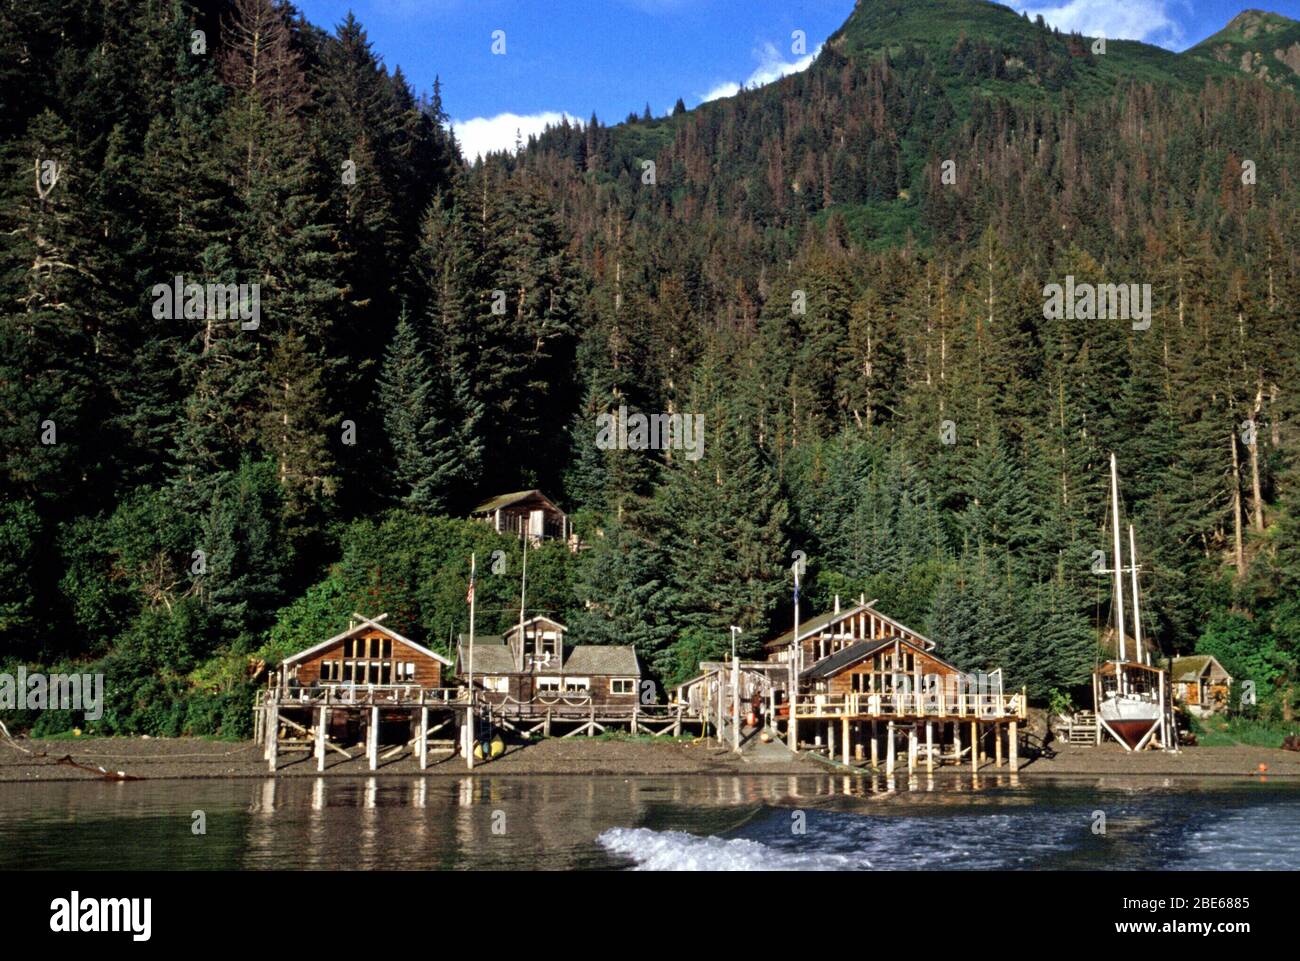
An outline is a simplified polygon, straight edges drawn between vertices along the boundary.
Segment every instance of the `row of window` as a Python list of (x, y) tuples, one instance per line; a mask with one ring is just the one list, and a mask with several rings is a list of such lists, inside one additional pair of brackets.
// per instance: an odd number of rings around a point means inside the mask
[[(540, 693), (585, 693), (590, 691), (590, 677), (576, 677), (539, 676), (536, 680), (535, 690)], [(610, 694), (635, 695), (636, 678), (612, 678), (609, 682)], [(509, 692), (509, 678), (504, 676), (487, 676), (482, 679), (485, 690), (502, 693)]]
[(380, 685), (410, 683), (415, 679), (415, 662), (351, 660), (322, 660), (321, 665), (320, 683), (331, 683), (369, 685)]

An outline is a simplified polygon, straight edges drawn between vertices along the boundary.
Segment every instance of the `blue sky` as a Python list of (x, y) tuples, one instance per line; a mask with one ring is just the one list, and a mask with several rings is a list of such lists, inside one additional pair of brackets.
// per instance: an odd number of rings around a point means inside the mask
[[(679, 96), (690, 106), (737, 91), (739, 86), (766, 83), (806, 66), (821, 43), (849, 16), (854, 0), (296, 0), (310, 21), (331, 30), (351, 9), (366, 28), (374, 49), (391, 68), (400, 65), (416, 90), (430, 90), (435, 76), (442, 77), (444, 102), (467, 154), (511, 146), (517, 129), (526, 135), (565, 115), (584, 121), (594, 111), (602, 121), (615, 122), (648, 105), (656, 116), (668, 111)], [(1043, 14), (1051, 24), (1093, 35), (1144, 40), (1179, 51), (1217, 31), (1241, 10), (1259, 6), (1300, 20), (1300, 0), (1007, 0), (1014, 9)], [(505, 33), (505, 56), (492, 54), (493, 32)], [(806, 38), (802, 49), (797, 46), (796, 30)]]

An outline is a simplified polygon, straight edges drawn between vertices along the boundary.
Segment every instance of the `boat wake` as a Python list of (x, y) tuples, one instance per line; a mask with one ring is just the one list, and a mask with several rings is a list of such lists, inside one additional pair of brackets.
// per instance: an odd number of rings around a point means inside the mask
[(597, 841), (611, 853), (631, 858), (637, 870), (667, 871), (826, 870), (848, 870), (870, 868), (869, 864), (842, 854), (823, 852), (800, 853), (783, 851), (760, 842), (741, 838), (729, 840), (711, 836), (701, 837), (678, 831), (657, 831), (645, 828), (612, 828), (599, 835)]

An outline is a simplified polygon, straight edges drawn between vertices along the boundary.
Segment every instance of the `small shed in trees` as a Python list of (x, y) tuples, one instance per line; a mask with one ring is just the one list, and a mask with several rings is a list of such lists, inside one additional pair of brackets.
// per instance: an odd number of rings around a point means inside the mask
[(1228, 708), (1233, 678), (1213, 655), (1194, 655), (1183, 657), (1173, 658), (1169, 664), (1175, 700), (1191, 713), (1203, 716), (1224, 711)]
[(471, 518), (490, 524), (499, 533), (525, 538), (535, 546), (547, 539), (570, 540), (570, 530), (567, 515), (551, 500), (539, 490), (529, 490), (498, 495), (483, 501), (470, 512)]

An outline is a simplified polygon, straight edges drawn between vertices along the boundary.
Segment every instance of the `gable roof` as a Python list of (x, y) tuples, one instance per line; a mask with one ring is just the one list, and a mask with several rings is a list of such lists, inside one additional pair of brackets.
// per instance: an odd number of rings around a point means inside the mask
[[(537, 615), (523, 622), (523, 626), (526, 628), (538, 622), (544, 622), (558, 629), (560, 633), (567, 633), (568, 627), (553, 618), (548, 617), (544, 615)], [(512, 637), (518, 634), (520, 626), (519, 624), (514, 624), (505, 632), (505, 636)]]
[(353, 617), (359, 619), (362, 623), (352, 627), (329, 639), (286, 658), (282, 663), (286, 666), (305, 660), (317, 653), (324, 651), (349, 638), (373, 630), (378, 630), (393, 639), (428, 657), (434, 659), (449, 667), (453, 665), (451, 660), (424, 646), (379, 623), (387, 614), (381, 614), (376, 619), (367, 618), (354, 612)]
[[(863, 613), (869, 613), (877, 619), (901, 632), (914, 636), (920, 641), (925, 651), (932, 651), (937, 645), (931, 639), (883, 614), (872, 606), (876, 601), (858, 603), (850, 607), (841, 609), (838, 614), (833, 611), (821, 614), (799, 625), (799, 641), (821, 633), (826, 628), (837, 621)], [(770, 649), (787, 646), (794, 642), (794, 628), (764, 643), (764, 647)]]
[(1222, 676), (1231, 680), (1231, 676), (1217, 659), (1212, 655), (1192, 655), (1173, 658), (1169, 663), (1171, 677), (1177, 681), (1195, 681), (1204, 676)]
[[(518, 672), (513, 649), (500, 638), (496, 638), (496, 643), (487, 643), (480, 645), (480, 638), (475, 637), (473, 667), (475, 675), (490, 674), (508, 674)], [(468, 644), (463, 641), (458, 650), (458, 670), (463, 673), (469, 671)]]
[(539, 490), (534, 489), (503, 494), (486, 499), (470, 511), (471, 515), (489, 513), (534, 498), (540, 499), (547, 506), (560, 514), (564, 513), (558, 506)]
[(828, 678), (856, 664), (884, 648), (892, 647), (896, 643), (907, 646), (956, 671), (960, 669), (905, 638), (899, 637), (891, 637), (869, 641), (860, 641), (822, 659), (801, 673), (800, 679), (818, 680)]
[(601, 645), (579, 645), (568, 650), (561, 673), (567, 675), (640, 675), (641, 668), (633, 646)]

